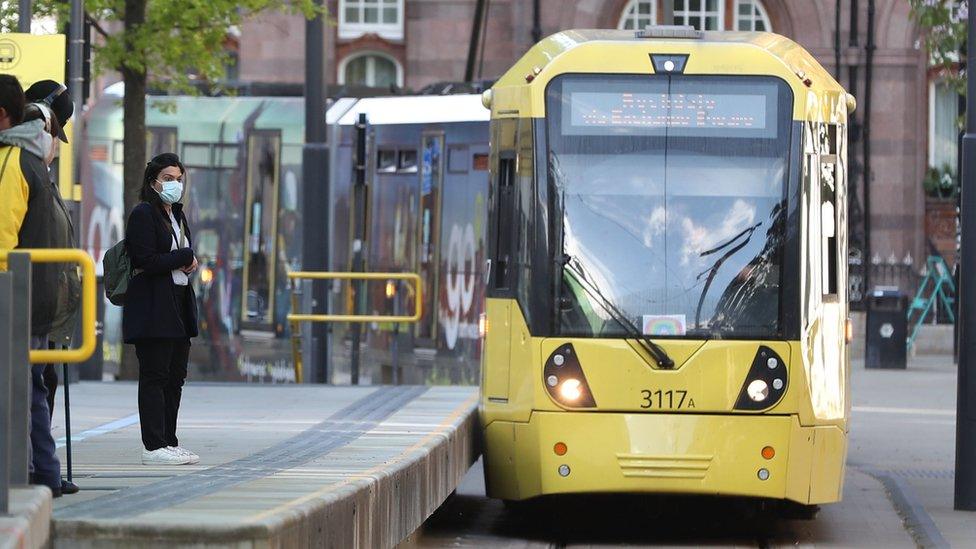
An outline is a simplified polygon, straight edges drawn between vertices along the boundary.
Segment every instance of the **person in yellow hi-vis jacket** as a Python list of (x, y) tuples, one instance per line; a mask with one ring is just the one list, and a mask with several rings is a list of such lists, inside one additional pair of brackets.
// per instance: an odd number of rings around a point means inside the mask
[[(73, 106), (60, 97), (66, 92), (64, 86), (52, 81), (46, 85), (50, 90), (41, 101), (27, 105), (23, 89), (15, 77), (0, 74), (0, 205), (0, 250), (39, 248), (73, 248), (73, 230), (68, 212), (47, 169), (57, 152), (57, 140), (67, 141), (60, 126), (72, 115)], [(48, 486), (57, 498), (63, 493), (60, 466), (50, 428), (50, 413), (46, 399), (47, 393), (42, 377), (43, 365), (31, 365), (31, 483)], [(57, 318), (68, 280), (68, 267), (63, 264), (34, 264), (32, 270), (31, 315), (31, 349), (48, 349), (48, 337)]]

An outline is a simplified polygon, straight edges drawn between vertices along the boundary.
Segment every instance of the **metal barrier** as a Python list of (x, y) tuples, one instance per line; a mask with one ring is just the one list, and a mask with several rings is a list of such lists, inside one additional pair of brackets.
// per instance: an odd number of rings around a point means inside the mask
[(288, 274), (289, 279), (324, 280), (405, 280), (413, 282), (415, 295), (415, 313), (409, 316), (363, 315), (298, 314), (294, 313), (287, 315), (288, 321), (327, 322), (356, 322), (360, 323), (379, 322), (397, 322), (414, 323), (420, 320), (422, 313), (422, 289), (420, 275), (413, 273), (369, 273), (347, 272), (292, 272)]
[[(422, 307), (423, 299), (421, 279), (417, 273), (373, 273), (351, 272), (300, 272), (291, 272), (287, 275), (290, 280), (386, 280), (388, 284), (392, 281), (411, 281), (415, 300), (414, 314), (410, 315), (397, 314), (391, 315), (367, 315), (311, 314), (289, 313), (286, 318), (292, 326), (293, 346), (296, 337), (300, 337), (297, 327), (299, 322), (341, 322), (356, 323), (389, 322), (395, 325), (394, 344), (396, 346), (399, 323), (417, 323), (422, 317)], [(303, 361), (299, 350), (295, 347), (293, 351), (297, 382), (303, 378), (302, 365)], [(292, 284), (292, 308), (295, 309), (298, 301), (295, 295), (296, 289)], [(357, 367), (353, 366), (353, 381), (358, 381)], [(394, 376), (398, 368), (394, 363)], [(396, 349), (394, 349), (394, 361), (396, 361)], [(395, 312), (398, 303), (394, 302)], [(387, 295), (391, 296), (388, 288)], [(358, 351), (354, 349), (354, 355)]]
[[(0, 262), (6, 262), (6, 272), (0, 271), (0, 515), (9, 514), (9, 486), (28, 485), (29, 442), (30, 370), (28, 364), (51, 363), (76, 363), (86, 361), (95, 351), (96, 294), (94, 261), (87, 253), (76, 249), (25, 249), (21, 250), (0, 251)], [(30, 350), (31, 310), (31, 263), (77, 263), (82, 271), (81, 305), (82, 339), (80, 347), (63, 351), (41, 350)]]
[(23, 249), (14, 251), (0, 251), (0, 262), (5, 261), (10, 254), (28, 254), (31, 263), (77, 263), (82, 271), (81, 307), (82, 339), (80, 347), (74, 349), (58, 350), (30, 350), (29, 355), (30, 364), (63, 363), (80, 363), (91, 357), (96, 347), (96, 282), (94, 260), (85, 252), (78, 249)]

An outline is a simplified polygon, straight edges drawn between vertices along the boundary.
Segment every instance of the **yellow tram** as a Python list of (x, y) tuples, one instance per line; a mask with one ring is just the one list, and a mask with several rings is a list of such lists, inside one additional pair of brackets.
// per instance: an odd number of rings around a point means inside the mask
[(705, 33), (682, 27), (650, 27), (643, 31), (573, 30), (555, 34), (538, 43), (482, 97), (491, 114), (489, 246), (480, 409), (488, 495), (509, 501), (556, 493), (690, 493), (759, 497), (811, 505), (841, 500), (850, 406), (848, 363), (846, 123), (855, 101), (805, 49), (773, 33)]

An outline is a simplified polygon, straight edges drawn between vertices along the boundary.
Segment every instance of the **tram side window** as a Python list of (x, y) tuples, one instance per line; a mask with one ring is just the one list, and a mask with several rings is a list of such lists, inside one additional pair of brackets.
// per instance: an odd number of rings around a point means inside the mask
[(513, 151), (509, 151), (500, 153), (498, 180), (498, 195), (496, 205), (497, 224), (496, 229), (496, 242), (494, 288), (499, 289), (509, 289), (512, 285), (511, 266), (512, 260), (513, 212), (515, 204), (515, 175), (516, 159)]
[(819, 158), (821, 217), (821, 240), (823, 264), (822, 277), (823, 295), (837, 296), (838, 291), (838, 246), (837, 237), (838, 233), (836, 203), (837, 192), (835, 175), (837, 166), (837, 152), (836, 141), (837, 129), (836, 125), (828, 125), (821, 128), (820, 142), (821, 148)]
[(397, 169), (397, 151), (392, 149), (381, 149), (377, 151), (376, 159), (377, 157), (377, 167), (376, 171), (379, 173), (394, 173)]
[(418, 168), (417, 165), (417, 150), (400, 150), (398, 154), (397, 172), (404, 173), (417, 173)]
[(530, 119), (520, 119), (517, 136), (517, 147), (518, 155), (514, 180), (515, 188), (512, 194), (516, 197), (514, 207), (514, 225), (517, 226), (515, 264), (518, 274), (517, 294), (525, 319), (529, 326), (533, 326), (533, 298), (542, 299), (541, 292), (532, 293), (532, 253), (535, 248), (533, 236), (535, 232), (535, 203), (533, 199), (535, 192), (534, 182), (533, 141), (532, 123)]
[(510, 293), (516, 286), (517, 260), (514, 256), (516, 244), (515, 240), (518, 228), (516, 223), (517, 191), (517, 143), (518, 121), (513, 119), (505, 119), (491, 122), (490, 132), (495, 151), (491, 154), (490, 163), (492, 168), (489, 201), (489, 233), (494, 238), (489, 238), (489, 295), (511, 297)]

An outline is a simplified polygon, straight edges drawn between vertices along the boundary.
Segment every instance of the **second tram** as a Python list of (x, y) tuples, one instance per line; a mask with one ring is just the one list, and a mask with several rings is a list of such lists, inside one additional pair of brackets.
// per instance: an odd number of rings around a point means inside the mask
[(702, 33), (689, 28), (651, 27), (643, 31), (572, 30), (555, 34), (536, 45), (482, 97), (491, 114), (487, 295), (480, 412), (485, 439), (485, 470), (488, 495), (514, 501), (555, 493), (617, 492), (689, 493), (759, 497), (811, 505), (841, 500), (850, 405), (848, 363), (846, 125), (855, 101), (806, 50), (784, 37), (767, 33)]

